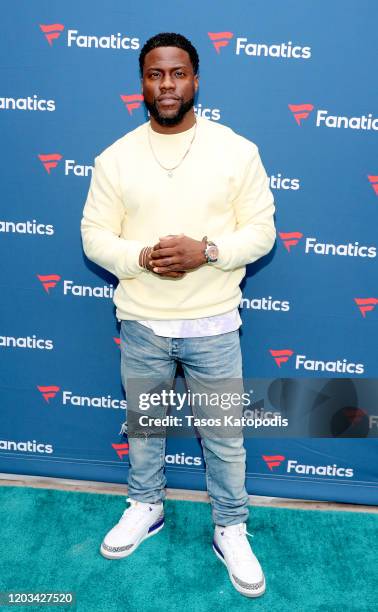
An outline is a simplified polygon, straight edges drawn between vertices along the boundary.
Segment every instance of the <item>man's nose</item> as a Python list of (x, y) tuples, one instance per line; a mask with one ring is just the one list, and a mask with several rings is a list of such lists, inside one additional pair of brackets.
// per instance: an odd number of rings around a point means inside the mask
[(160, 82), (160, 89), (168, 90), (170, 89), (174, 89), (175, 87), (175, 83), (172, 77), (169, 73), (165, 73), (167, 74), (164, 74)]

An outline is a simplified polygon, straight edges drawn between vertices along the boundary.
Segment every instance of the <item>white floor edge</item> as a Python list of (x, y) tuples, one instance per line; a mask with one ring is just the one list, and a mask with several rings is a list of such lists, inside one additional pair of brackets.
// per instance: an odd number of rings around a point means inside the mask
[[(58, 478), (0, 473), (0, 486), (13, 486), (41, 488), (92, 493), (118, 495), (127, 496), (127, 486), (118, 484), (82, 480), (64, 479)], [(309, 500), (284, 498), (249, 495), (250, 505), (255, 506), (277, 507), (282, 508), (317, 510), (331, 510), (357, 512), (378, 513), (378, 507), (374, 506)], [(201, 491), (167, 488), (167, 498), (177, 500), (188, 501), (209, 502), (209, 498), (206, 492)]]

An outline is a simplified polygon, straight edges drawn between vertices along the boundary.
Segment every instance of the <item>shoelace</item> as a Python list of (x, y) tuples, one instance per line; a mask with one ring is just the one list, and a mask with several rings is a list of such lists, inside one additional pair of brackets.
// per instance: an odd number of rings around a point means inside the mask
[(135, 529), (144, 516), (149, 506), (144, 507), (139, 503), (135, 500), (129, 499), (131, 498), (126, 498), (126, 500), (130, 505), (123, 513), (121, 518), (118, 524), (122, 524), (123, 519), (127, 517), (128, 518), (131, 514), (135, 515), (133, 519), (134, 522), (130, 524), (131, 529)]
[[(253, 538), (254, 536), (254, 534), (249, 533), (246, 528), (245, 523), (244, 523), (238, 526), (238, 535), (247, 535)], [(222, 533), (230, 534), (235, 532), (231, 532), (224, 530), (225, 531)]]
[(231, 544), (236, 544), (230, 547), (230, 551), (234, 559), (241, 561), (251, 561), (251, 549), (246, 536), (254, 537), (254, 535), (248, 532), (244, 523), (238, 527), (238, 531), (234, 530), (230, 531), (226, 529), (222, 532), (223, 537)]

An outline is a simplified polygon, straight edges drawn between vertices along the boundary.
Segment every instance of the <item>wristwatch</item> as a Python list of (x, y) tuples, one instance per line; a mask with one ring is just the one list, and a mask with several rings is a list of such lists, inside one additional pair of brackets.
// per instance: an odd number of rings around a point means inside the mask
[(206, 263), (213, 263), (217, 262), (218, 258), (218, 248), (214, 242), (208, 240), (207, 236), (204, 236), (202, 240), (205, 244), (204, 255), (206, 259)]

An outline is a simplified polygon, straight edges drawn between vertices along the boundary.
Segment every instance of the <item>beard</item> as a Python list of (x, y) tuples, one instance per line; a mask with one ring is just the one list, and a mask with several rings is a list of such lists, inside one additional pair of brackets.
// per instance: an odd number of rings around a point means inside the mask
[(185, 102), (181, 98), (180, 106), (178, 110), (175, 115), (168, 117), (164, 116), (160, 114), (156, 103), (156, 99), (151, 103), (144, 101), (146, 107), (152, 117), (156, 120), (158, 124), (164, 127), (176, 126), (182, 121), (186, 113), (193, 107), (194, 103), (194, 97)]

